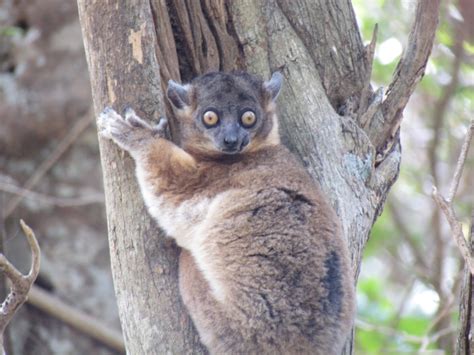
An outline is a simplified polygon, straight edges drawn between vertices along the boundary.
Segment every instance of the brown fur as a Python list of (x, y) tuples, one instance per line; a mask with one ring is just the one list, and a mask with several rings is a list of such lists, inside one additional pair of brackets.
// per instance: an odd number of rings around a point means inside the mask
[[(194, 124), (199, 106), (199, 99), (207, 80), (216, 83), (212, 77), (195, 83), (191, 90), (191, 105), (180, 110), (180, 119), (185, 131), (183, 149), (161, 138), (151, 138), (143, 134), (139, 150), (124, 139), (135, 134), (116, 134), (108, 133), (117, 143), (132, 153), (137, 163), (139, 181), (150, 211), (164, 228), (183, 235), (171, 235), (184, 247), (180, 259), (180, 286), (181, 294), (203, 342), (212, 354), (339, 354), (351, 328), (354, 315), (354, 299), (353, 278), (346, 244), (343, 238), (337, 217), (321, 191), (302, 166), (279, 141), (273, 103), (264, 92), (255, 94), (262, 106), (260, 126), (256, 128), (247, 147), (239, 154), (227, 155), (220, 153)], [(241, 89), (254, 90), (262, 85), (260, 81), (239, 82), (239, 77), (229, 84)], [(160, 203), (163, 213), (152, 210), (154, 195)], [(180, 223), (189, 226), (189, 231), (171, 228)]]

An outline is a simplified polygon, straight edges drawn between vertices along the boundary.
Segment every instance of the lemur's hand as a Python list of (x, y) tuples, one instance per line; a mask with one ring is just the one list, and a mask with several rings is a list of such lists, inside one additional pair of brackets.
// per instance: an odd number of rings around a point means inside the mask
[(164, 136), (164, 133), (167, 122), (166, 118), (161, 118), (159, 124), (152, 126), (136, 115), (133, 109), (127, 108), (124, 113), (126, 118), (124, 118), (111, 108), (107, 107), (100, 113), (98, 120), (98, 127), (100, 135), (105, 138), (112, 140), (122, 148), (132, 153), (143, 148), (150, 143), (156, 138)]

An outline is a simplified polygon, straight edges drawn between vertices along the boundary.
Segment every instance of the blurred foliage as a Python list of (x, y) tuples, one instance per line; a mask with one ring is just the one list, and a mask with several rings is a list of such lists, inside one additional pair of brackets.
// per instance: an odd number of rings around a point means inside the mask
[[(447, 354), (453, 354), (457, 328), (460, 280), (462, 265), (459, 254), (452, 241), (444, 217), (436, 213), (436, 207), (431, 198), (431, 185), (436, 184), (443, 194), (447, 192), (465, 132), (474, 111), (474, 40), (471, 36), (474, 18), (463, 18), (463, 8), (455, 1), (442, 1), (439, 26), (433, 51), (424, 77), (418, 86), (405, 111), (401, 131), (403, 153), (400, 176), (392, 190), (382, 215), (378, 218), (366, 247), (358, 287), (358, 308), (355, 354), (404, 354), (433, 349), (438, 349)], [(353, 4), (364, 42), (369, 43), (376, 23), (378, 26), (378, 35), (372, 77), (374, 89), (380, 86), (387, 88), (407, 40), (415, 11), (416, 1), (370, 1), (354, 0)], [(474, 159), (472, 152), (468, 158), (462, 182), (455, 201), (457, 215), (467, 226), (473, 206)], [(456, 57), (461, 60), (456, 69)], [(443, 100), (448, 104), (443, 109)], [(455, 47), (462, 40), (460, 48)]]
[(24, 35), (25, 31), (22, 28), (14, 26), (7, 26), (5, 27), (0, 27), (0, 36), (14, 37), (15, 36)]

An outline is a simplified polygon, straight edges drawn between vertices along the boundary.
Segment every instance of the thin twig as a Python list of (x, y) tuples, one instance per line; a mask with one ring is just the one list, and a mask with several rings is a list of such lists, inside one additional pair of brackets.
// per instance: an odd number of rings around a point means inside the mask
[(397, 336), (403, 338), (407, 341), (421, 344), (424, 340), (424, 337), (416, 336), (411, 335), (405, 332), (399, 330), (384, 326), (372, 324), (358, 318), (356, 318), (355, 323), (356, 327), (368, 331), (374, 331), (378, 333), (390, 336)]
[(61, 300), (38, 287), (32, 286), (28, 300), (29, 304), (58, 319), (70, 326), (80, 331), (105, 345), (122, 353), (125, 353), (125, 347), (122, 334), (99, 321), (99, 320), (88, 315), (83, 312), (68, 305)]
[(449, 327), (441, 330), (435, 333), (431, 336), (414, 336), (405, 332), (392, 328), (384, 326), (372, 324), (362, 320), (356, 317), (355, 324), (357, 328), (369, 331), (374, 331), (378, 333), (393, 337), (396, 336), (404, 339), (409, 342), (421, 344), (421, 348), (426, 348), (429, 344), (434, 342), (439, 339), (439, 338), (456, 330), (455, 327)]
[(3, 336), (5, 329), (17, 311), (27, 299), (28, 294), (32, 285), (36, 279), (39, 272), (40, 264), (40, 249), (37, 241), (32, 229), (25, 224), (22, 219), (20, 223), (28, 241), (31, 250), (32, 256), (31, 268), (28, 274), (24, 275), (15, 268), (3, 254), (0, 254), (0, 268), (11, 282), (11, 286), (10, 291), (0, 307), (0, 351), (4, 354), (3, 341)]
[(74, 207), (87, 205), (94, 204), (104, 204), (104, 198), (103, 194), (99, 193), (67, 198), (61, 197), (52, 196), (48, 195), (25, 189), (9, 183), (4, 183), (0, 181), (0, 190), (8, 193), (22, 196), (22, 198), (30, 199), (38, 202), (61, 207)]
[[(455, 354), (472, 354), (474, 349), (474, 340), (473, 336), (474, 330), (474, 298), (472, 298), (474, 282), (474, 277), (465, 266), (464, 268), (463, 279), (461, 291), (461, 298), (459, 310), (459, 319), (460, 325), (456, 345), (456, 349)], [(474, 253), (474, 207), (471, 212), (470, 229), (470, 249), (471, 253)]]
[(449, 313), (452, 309), (454, 305), (455, 300), (454, 296), (450, 295), (445, 304), (443, 308), (438, 311), (435, 317), (431, 322), (426, 331), (426, 334), (429, 334)]
[(452, 200), (456, 193), (462, 173), (473, 132), (474, 130), (474, 119), (472, 119), (469, 128), (462, 146), (461, 152), (457, 163), (450, 190), (450, 200), (447, 200), (439, 194), (437, 188), (433, 186), (432, 196), (447, 219), (451, 229), (453, 237), (454, 238), (461, 253), (472, 275), (474, 275), (474, 260), (472, 256), (463, 233), (461, 224), (457, 218), (452, 204)]
[[(455, 43), (453, 49), (453, 58), (450, 73), (451, 79), (447, 85), (443, 86), (441, 95), (436, 101), (432, 112), (433, 116), (433, 137), (428, 147), (428, 158), (430, 170), (433, 180), (434, 185), (440, 184), (438, 169), (439, 161), (438, 150), (448, 107), (459, 83), (459, 74), (463, 58), (463, 31), (460, 31), (460, 26), (456, 26)], [(444, 260), (446, 256), (446, 245), (449, 239), (444, 238), (441, 229), (441, 214), (440, 209), (435, 207), (431, 213), (430, 222), (433, 237), (432, 252), (434, 256), (431, 271), (432, 284), (443, 299), (445, 296), (445, 290), (443, 286), (444, 282), (445, 268)], [(444, 325), (438, 324), (439, 328)]]
[[(404, 293), (395, 313), (395, 318), (391, 321), (390, 322), (390, 327), (396, 329), (398, 328), (404, 312), (405, 308), (407, 304), (410, 300), (410, 297), (413, 290), (414, 284), (415, 286), (416, 277), (411, 277), (411, 278), (407, 287), (405, 288)], [(386, 347), (390, 340), (391, 339), (387, 337), (383, 342), (381, 348), (386, 348)]]
[[(31, 190), (42, 178), (57, 161), (77, 139), (80, 135), (89, 125), (93, 120), (93, 115), (89, 112), (80, 119), (80, 120), (76, 122), (74, 126), (58, 145), (51, 155), (44, 161), (41, 164), (23, 186), (23, 190)], [(5, 219), (10, 216), (12, 212), (16, 209), (25, 196), (23, 193), (14, 197), (7, 202), (5, 209), (3, 213), (3, 218)]]
[(435, 342), (440, 338), (456, 331), (456, 327), (452, 326), (449, 326), (434, 333), (433, 335), (424, 337), (423, 341), (418, 351), (418, 353), (425, 352), (430, 344)]
[(437, 188), (433, 186), (432, 196), (436, 202), (438, 206), (444, 214), (447, 219), (451, 229), (453, 237), (454, 238), (463, 258), (467, 264), (470, 271), (474, 276), (474, 261), (472, 258), (463, 233), (461, 224), (458, 220), (452, 207), (442, 196), (438, 194)]
[(471, 121), (470, 126), (466, 134), (466, 136), (462, 146), (460, 155), (458, 160), (450, 189), (447, 200), (448, 203), (451, 204), (454, 197), (455, 197), (463, 170), (470, 145), (474, 131), (474, 117)]
[(452, 98), (456, 92), (459, 82), (459, 75), (464, 56), (464, 47), (463, 42), (465, 34), (460, 25), (456, 25), (454, 38), (455, 42), (453, 49), (453, 59), (450, 74), (451, 79), (447, 85), (443, 86), (441, 95), (434, 105), (433, 114), (433, 137), (428, 147), (428, 155), (431, 173), (434, 180), (434, 184), (439, 184), (440, 182), (438, 176), (438, 156), (437, 152), (441, 138), (442, 130), (447, 111)]
[(415, 266), (424, 274), (426, 274), (426, 278), (430, 279), (432, 277), (427, 273), (430, 269), (424, 253), (419, 247), (416, 243), (409, 228), (410, 224), (405, 221), (402, 216), (397, 206), (393, 201), (393, 199), (389, 199), (387, 202), (387, 206), (391, 214), (395, 227), (399, 230), (401, 237), (405, 240), (409, 247), (411, 252), (415, 259)]
[[(364, 81), (364, 87), (360, 97), (358, 112), (357, 111), (358, 116), (362, 116), (366, 112), (369, 105), (369, 98), (372, 92), (370, 81), (371, 76), (372, 72), (372, 67), (374, 58), (376, 41), (377, 41), (378, 25), (379, 24), (375, 24), (373, 31), (371, 40), (369, 44), (365, 48), (365, 55), (367, 66)], [(365, 125), (361, 123), (361, 127)]]
[(373, 95), (372, 100), (365, 112), (361, 113), (361, 116), (359, 120), (362, 128), (365, 128), (370, 125), (370, 123), (373, 118), (379, 109), (383, 101), (384, 92), (384, 88), (383, 87), (379, 87), (375, 92)]

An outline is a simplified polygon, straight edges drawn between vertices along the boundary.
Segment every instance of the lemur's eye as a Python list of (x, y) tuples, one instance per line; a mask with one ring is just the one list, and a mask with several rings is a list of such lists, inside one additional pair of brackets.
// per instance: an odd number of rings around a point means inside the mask
[(246, 128), (250, 128), (251, 127), (255, 124), (256, 120), (256, 117), (254, 112), (250, 111), (247, 111), (243, 113), (240, 119), (241, 120), (241, 124)]
[(203, 121), (204, 125), (210, 128), (211, 127), (215, 126), (219, 122), (219, 118), (216, 112), (212, 111), (206, 111), (203, 116)]

